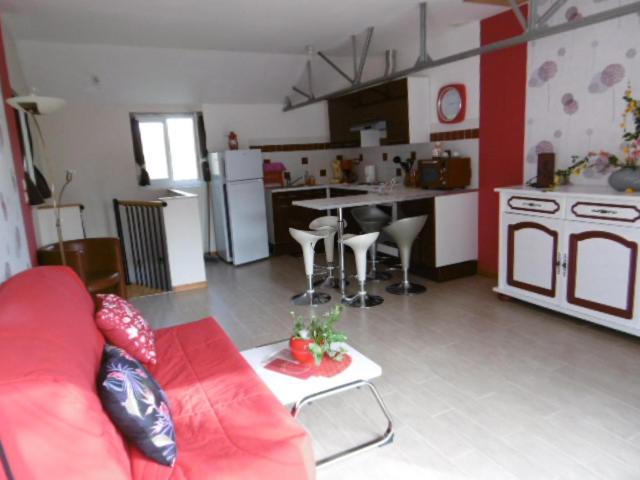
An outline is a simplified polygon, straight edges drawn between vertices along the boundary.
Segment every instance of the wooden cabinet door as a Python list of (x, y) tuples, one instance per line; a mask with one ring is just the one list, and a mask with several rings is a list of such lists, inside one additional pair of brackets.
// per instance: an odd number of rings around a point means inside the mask
[[(274, 245), (274, 254), (281, 254), (286, 253), (293, 254), (297, 254), (301, 251), (298, 243), (289, 235), (289, 227), (304, 230), (308, 230), (309, 223), (314, 219), (325, 214), (323, 212), (292, 205), (292, 201), (325, 198), (327, 193), (325, 188), (317, 188), (306, 190), (296, 190), (272, 193), (273, 216), (275, 244)], [(315, 249), (317, 250), (321, 249), (321, 246)]]
[(507, 288), (516, 289), (522, 293), (541, 298), (547, 301), (557, 301), (559, 297), (559, 286), (558, 282), (560, 237), (561, 224), (558, 220), (515, 214), (505, 213), (503, 219), (503, 238), (504, 244), (502, 264), (504, 269), (503, 273)]
[(634, 300), (637, 282), (638, 246), (640, 239), (640, 233), (635, 229), (594, 225), (570, 221), (565, 223), (564, 250), (567, 256), (566, 279), (566, 296), (565, 301), (567, 308), (577, 309), (585, 313), (595, 314), (604, 319), (626, 323), (636, 317)]

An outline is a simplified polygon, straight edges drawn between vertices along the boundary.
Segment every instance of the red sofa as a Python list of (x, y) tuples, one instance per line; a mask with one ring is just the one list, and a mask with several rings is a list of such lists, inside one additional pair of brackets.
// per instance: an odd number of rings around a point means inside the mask
[(94, 304), (84, 285), (71, 269), (64, 267), (38, 267), (17, 275), (0, 286), (0, 440), (14, 476), (18, 480), (41, 479), (89, 480), (148, 479), (206, 480), (215, 479), (305, 480), (315, 478), (315, 469), (309, 437), (249, 367), (220, 326), (211, 318), (157, 331), (158, 365), (150, 370), (165, 389), (170, 401), (177, 434), (178, 459), (173, 470), (155, 463), (127, 445), (104, 411), (96, 392), (96, 379), (105, 340), (94, 324)]

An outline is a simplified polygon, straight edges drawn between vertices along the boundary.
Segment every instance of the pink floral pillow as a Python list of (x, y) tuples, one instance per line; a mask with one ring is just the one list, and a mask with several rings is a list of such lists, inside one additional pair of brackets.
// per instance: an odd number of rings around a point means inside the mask
[(98, 327), (109, 342), (122, 349), (141, 362), (152, 365), (156, 364), (156, 356), (155, 337), (153, 331), (135, 307), (119, 296), (113, 294), (97, 295), (100, 302), (100, 307), (96, 315), (96, 322)]

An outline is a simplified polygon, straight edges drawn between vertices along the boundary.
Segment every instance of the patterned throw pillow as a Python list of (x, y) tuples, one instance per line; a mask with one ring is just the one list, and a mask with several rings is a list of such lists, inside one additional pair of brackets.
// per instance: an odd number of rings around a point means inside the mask
[(119, 296), (113, 294), (97, 295), (100, 302), (100, 308), (96, 315), (96, 322), (98, 327), (109, 342), (125, 350), (131, 355), (143, 363), (154, 365), (156, 361), (155, 335), (150, 327), (135, 307)]
[(174, 466), (177, 453), (175, 431), (167, 397), (161, 387), (141, 363), (120, 348), (106, 344), (98, 377), (98, 392), (105, 410), (120, 432), (145, 455), (163, 465)]

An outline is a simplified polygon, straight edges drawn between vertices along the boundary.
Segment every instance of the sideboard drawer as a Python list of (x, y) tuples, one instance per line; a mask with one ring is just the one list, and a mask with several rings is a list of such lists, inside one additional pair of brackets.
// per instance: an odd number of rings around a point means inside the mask
[(545, 216), (556, 217), (562, 216), (563, 212), (562, 203), (563, 205), (563, 199), (557, 198), (549, 198), (525, 195), (507, 195), (505, 207), (506, 211), (511, 211), (521, 213), (540, 214)]
[(570, 201), (567, 218), (604, 222), (608, 223), (610, 222), (624, 224), (636, 224), (640, 225), (640, 209), (637, 204), (597, 202), (592, 199), (584, 200), (579, 199)]

